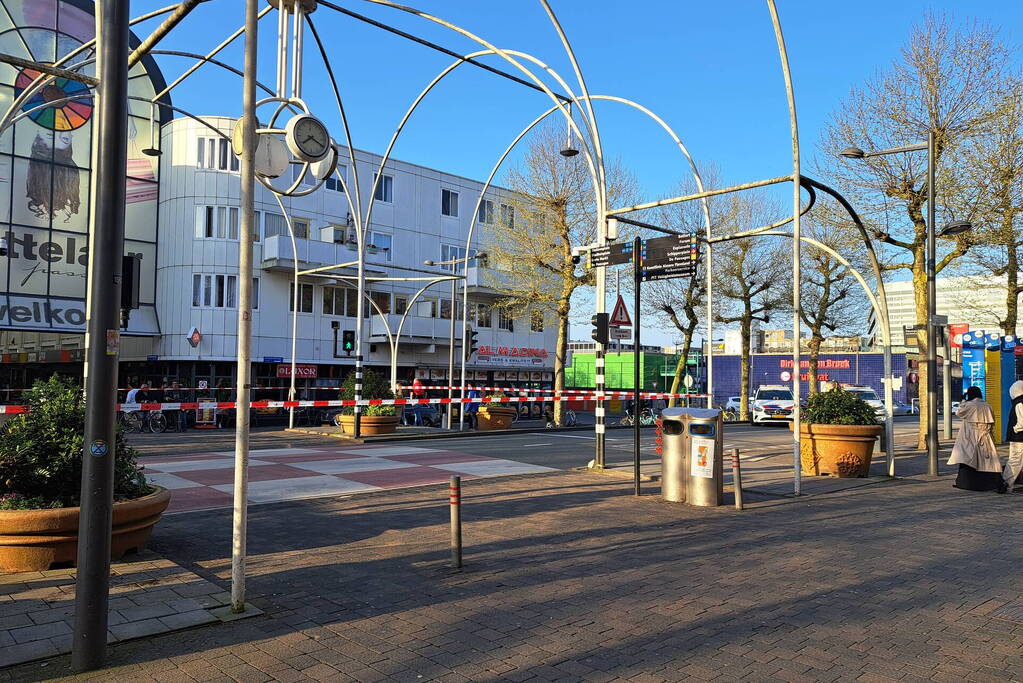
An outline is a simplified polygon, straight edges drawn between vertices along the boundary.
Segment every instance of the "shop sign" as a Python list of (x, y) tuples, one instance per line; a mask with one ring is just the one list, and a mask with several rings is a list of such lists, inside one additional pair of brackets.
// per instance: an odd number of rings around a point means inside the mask
[[(296, 378), (316, 378), (318, 375), (318, 366), (314, 364), (296, 364), (295, 369), (295, 374)], [(279, 364), (277, 367), (277, 378), (291, 378), (291, 364)]]
[(547, 350), (542, 348), (495, 346), (480, 345), (477, 352), (479, 356), (495, 356), (521, 358), (546, 358), (550, 355)]
[[(851, 369), (851, 361), (847, 359), (820, 359), (818, 362), (818, 370), (839, 369)], [(794, 361), (790, 358), (786, 359), (782, 358), (779, 362), (781, 368), (794, 368)], [(803, 370), (809, 367), (809, 360), (800, 360), (800, 366)]]

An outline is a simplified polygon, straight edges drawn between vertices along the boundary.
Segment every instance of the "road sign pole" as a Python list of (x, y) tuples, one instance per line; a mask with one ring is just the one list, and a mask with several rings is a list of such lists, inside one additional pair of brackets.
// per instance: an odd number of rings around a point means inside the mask
[(640, 331), (641, 265), (641, 258), (640, 254), (641, 244), (640, 237), (635, 237), (633, 246), (635, 326), (634, 345), (634, 448), (633, 456), (634, 474), (634, 492), (636, 496), (641, 495), (640, 478), (640, 437), (641, 421), (640, 398), (641, 394), (640, 383), (640, 355), (641, 351), (640, 340)]
[(122, 260), (125, 223), (125, 171), (127, 160), (129, 16), (128, 3), (106, 0), (96, 4), (97, 75), (100, 81), (97, 91), (96, 115), (93, 123), (94, 165), (89, 246), (86, 354), (86, 413), (82, 470), (77, 571), (71, 665), (78, 671), (97, 669), (105, 663), (109, 601), (109, 581), (115, 453), (115, 411), (118, 368)]

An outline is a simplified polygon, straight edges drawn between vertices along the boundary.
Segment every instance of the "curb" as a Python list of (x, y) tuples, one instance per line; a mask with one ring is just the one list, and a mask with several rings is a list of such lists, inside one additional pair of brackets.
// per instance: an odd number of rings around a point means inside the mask
[[(429, 432), (412, 434), (392, 434), (369, 438), (363, 437), (357, 438), (340, 432), (334, 433), (299, 427), (283, 429), (285, 432), (317, 436), (351, 442), (357, 444), (366, 444), (405, 441), (409, 440), (466, 438), (535, 433), (555, 433), (585, 431), (592, 432), (595, 425), (586, 425), (546, 429), (542, 425), (535, 428), (521, 428), (501, 430), (479, 430)], [(632, 426), (614, 425), (606, 425), (607, 430), (633, 430)]]

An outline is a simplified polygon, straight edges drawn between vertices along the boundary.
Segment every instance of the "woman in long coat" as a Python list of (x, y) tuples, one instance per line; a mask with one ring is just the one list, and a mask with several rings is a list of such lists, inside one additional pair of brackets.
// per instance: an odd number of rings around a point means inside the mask
[(976, 491), (987, 491), (998, 490), (1004, 486), (1001, 464), (992, 437), (992, 431), (995, 421), (992, 409), (983, 399), (980, 388), (972, 385), (966, 392), (965, 399), (957, 411), (957, 415), (962, 421), (948, 464), (959, 464), (959, 470), (954, 487)]

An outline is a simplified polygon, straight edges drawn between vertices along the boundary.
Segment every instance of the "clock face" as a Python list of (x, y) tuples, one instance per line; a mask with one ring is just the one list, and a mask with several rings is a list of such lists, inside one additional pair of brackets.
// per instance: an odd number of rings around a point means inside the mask
[(299, 156), (308, 161), (322, 159), (330, 148), (330, 137), (322, 123), (310, 116), (303, 116), (298, 119), (293, 128), (292, 134), (294, 142), (300, 153)]

